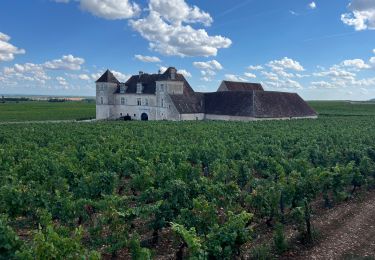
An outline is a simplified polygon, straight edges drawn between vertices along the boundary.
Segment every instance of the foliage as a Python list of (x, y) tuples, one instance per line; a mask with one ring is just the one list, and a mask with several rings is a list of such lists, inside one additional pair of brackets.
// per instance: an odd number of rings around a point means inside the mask
[(2, 260), (9, 259), (13, 259), (15, 258), (15, 254), (20, 248), (22, 244), (22, 243), (16, 234), (13, 230), (8, 224), (7, 218), (4, 216), (0, 216), (0, 259)]
[(288, 248), (288, 247), (284, 233), (284, 228), (282, 224), (278, 223), (275, 228), (273, 239), (275, 248), (277, 253), (280, 254), (284, 253)]
[(79, 228), (75, 230), (73, 236), (69, 237), (60, 234), (54, 229), (52, 225), (48, 225), (45, 229), (40, 228), (34, 237), (31, 247), (27, 246), (23, 247), (21, 251), (17, 252), (17, 258), (22, 259), (86, 259), (95, 260), (100, 259), (100, 255), (94, 251), (89, 251), (84, 248), (81, 243), (83, 229)]
[[(149, 257), (150, 250), (154, 256), (160, 251), (162, 238), (173, 231), (177, 235), (168, 247), (178, 251), (182, 245), (191, 257), (232, 258), (240, 253), (244, 245), (259, 234), (259, 230), (250, 228), (266, 224), (275, 231), (275, 241), (284, 248), (282, 236), (277, 224), (292, 221), (306, 237), (313, 235), (313, 226), (308, 227), (312, 213), (310, 203), (322, 198), (321, 204), (330, 207), (343, 200), (350, 199), (357, 191), (375, 187), (375, 116), (359, 116), (335, 117), (331, 116), (312, 120), (268, 121), (246, 123), (240, 122), (119, 122), (40, 124), (0, 125), (0, 214), (9, 215), (9, 222), (3, 222), (2, 226), (9, 234), (6, 239), (13, 241), (17, 237), (10, 230), (19, 231), (21, 219), (34, 237), (28, 237), (22, 247), (10, 246), (9, 255), (21, 254), (32, 257), (43, 252), (49, 255), (67, 253), (73, 256), (82, 255), (88, 257), (92, 249), (115, 257), (124, 251), (133, 253), (133, 257)], [(266, 256), (267, 252), (261, 248), (257, 254)], [(61, 244), (69, 251), (64, 253)], [(81, 226), (80, 232), (76, 231), (76, 226)]]
[(132, 256), (132, 259), (137, 260), (148, 260), (152, 259), (150, 250), (146, 248), (142, 248), (139, 241), (139, 236), (135, 235), (130, 241), (130, 248)]

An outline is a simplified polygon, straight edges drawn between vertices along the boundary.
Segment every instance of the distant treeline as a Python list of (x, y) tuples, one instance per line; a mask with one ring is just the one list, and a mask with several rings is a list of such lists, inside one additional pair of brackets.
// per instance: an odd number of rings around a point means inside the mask
[(45, 100), (39, 99), (41, 100), (31, 98), (23, 97), (6, 97), (2, 96), (0, 99), (0, 103), (12, 102), (16, 102), (16, 103), (20, 102), (35, 101), (46, 101), (54, 103), (63, 102), (73, 102), (75, 101), (89, 103), (94, 103), (95, 101), (95, 99), (88, 99), (76, 100), (72, 100), (68, 98), (55, 98), (43, 99)]
[(14, 102), (29, 101), (33, 101), (29, 98), (21, 97), (18, 98), (14, 97), (11, 98), (11, 97), (4, 98), (6, 97), (3, 96), (0, 101), (1, 102), (3, 103), (8, 102)]

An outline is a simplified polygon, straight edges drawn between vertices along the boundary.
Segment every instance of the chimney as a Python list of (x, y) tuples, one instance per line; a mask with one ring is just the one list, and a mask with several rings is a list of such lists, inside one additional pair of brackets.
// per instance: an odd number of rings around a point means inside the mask
[(144, 74), (143, 71), (139, 71), (139, 76), (143, 75)]
[(159, 74), (161, 74), (161, 70), (159, 68), (158, 73)]

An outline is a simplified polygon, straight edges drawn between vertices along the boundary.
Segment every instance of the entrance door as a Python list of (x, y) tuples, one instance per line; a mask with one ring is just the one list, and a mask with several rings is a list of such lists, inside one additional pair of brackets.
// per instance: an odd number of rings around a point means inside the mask
[(141, 120), (144, 121), (148, 121), (148, 115), (146, 113), (142, 113), (141, 116)]

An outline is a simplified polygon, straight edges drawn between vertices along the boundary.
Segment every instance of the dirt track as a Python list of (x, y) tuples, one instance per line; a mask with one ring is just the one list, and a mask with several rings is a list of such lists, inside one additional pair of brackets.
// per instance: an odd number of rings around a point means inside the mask
[(319, 231), (321, 238), (316, 246), (308, 249), (301, 249), (296, 253), (291, 253), (287, 259), (375, 259), (375, 192), (371, 192), (363, 195), (364, 199), (357, 198), (347, 203), (342, 204), (324, 212), (321, 216), (319, 216), (313, 221), (314, 225)]

